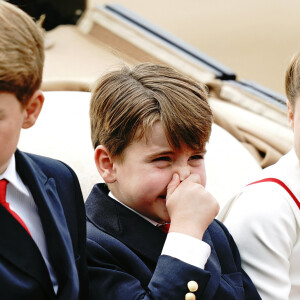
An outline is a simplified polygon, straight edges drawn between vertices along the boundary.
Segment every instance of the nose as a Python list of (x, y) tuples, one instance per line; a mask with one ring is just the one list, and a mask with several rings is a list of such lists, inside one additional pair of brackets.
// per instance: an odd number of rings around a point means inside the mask
[(177, 172), (179, 176), (180, 181), (182, 181), (186, 179), (191, 173), (190, 167), (187, 165), (183, 166), (179, 166), (177, 169)]

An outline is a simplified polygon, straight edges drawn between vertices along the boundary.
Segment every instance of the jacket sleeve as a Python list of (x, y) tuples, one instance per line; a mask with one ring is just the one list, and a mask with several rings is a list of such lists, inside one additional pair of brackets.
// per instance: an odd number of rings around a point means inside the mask
[[(223, 226), (222, 233), (222, 239), (228, 235), (227, 244), (223, 244), (224, 240), (220, 242), (222, 249), (216, 249), (218, 253), (213, 253), (214, 259), (209, 259), (207, 266), (207, 270), (203, 270), (166, 255), (161, 255), (158, 260), (154, 272), (150, 271), (142, 260), (122, 243), (114, 238), (97, 229), (96, 239), (87, 239), (87, 251), (89, 274), (89, 292), (91, 300), (98, 299), (130, 300), (137, 299), (157, 300), (160, 299), (184, 300), (186, 295), (189, 292), (188, 283), (195, 280), (198, 285), (197, 291), (192, 291), (197, 300), (201, 299), (205, 300), (214, 299), (238, 300), (243, 299), (260, 299), (256, 289), (247, 275), (241, 268), (239, 255), (236, 247), (231, 237)], [(220, 265), (218, 258), (223, 259), (221, 252), (225, 249), (231, 258), (228, 262), (228, 269), (226, 269), (226, 263)], [(224, 274), (220, 274), (222, 270), (224, 267)]]
[[(160, 256), (153, 274), (144, 264), (135, 257), (128, 253), (122, 253), (123, 247), (119, 248), (119, 254), (116, 258), (114, 253), (109, 251), (94, 241), (87, 240), (89, 275), (89, 294), (91, 300), (102, 299), (126, 300), (141, 299), (162, 299), (183, 300), (189, 291), (187, 284), (189, 281), (197, 279), (199, 286), (197, 293), (201, 293), (210, 277), (208, 272), (199, 269), (169, 256), (164, 255)], [(123, 259), (127, 260), (126, 265), (131, 265), (132, 269), (126, 270), (122, 267), (124, 264)]]

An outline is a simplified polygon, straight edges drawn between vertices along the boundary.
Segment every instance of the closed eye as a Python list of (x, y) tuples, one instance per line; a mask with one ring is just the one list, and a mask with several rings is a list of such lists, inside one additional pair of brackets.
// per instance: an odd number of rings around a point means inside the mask
[(204, 159), (204, 155), (194, 155), (190, 157), (190, 160), (199, 160)]
[(172, 163), (172, 158), (168, 156), (161, 156), (154, 158), (152, 161), (152, 162), (156, 167), (161, 168), (165, 168), (169, 167)]
[(171, 158), (167, 156), (161, 156), (163, 157), (158, 157), (152, 160), (155, 162), (156, 161), (165, 161), (170, 162), (171, 160)]

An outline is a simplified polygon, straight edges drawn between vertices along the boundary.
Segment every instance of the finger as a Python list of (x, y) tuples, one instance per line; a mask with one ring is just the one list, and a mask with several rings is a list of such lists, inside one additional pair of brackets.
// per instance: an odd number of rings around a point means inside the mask
[(170, 182), (167, 187), (167, 195), (169, 195), (173, 193), (180, 183), (179, 175), (176, 173), (174, 174), (173, 175), (172, 180)]
[(195, 183), (201, 184), (201, 178), (199, 174), (192, 174), (188, 176), (185, 180), (188, 181)]

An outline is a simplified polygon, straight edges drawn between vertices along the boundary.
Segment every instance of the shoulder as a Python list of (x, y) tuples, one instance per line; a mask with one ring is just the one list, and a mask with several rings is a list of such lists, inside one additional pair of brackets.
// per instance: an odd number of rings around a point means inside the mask
[(210, 234), (214, 236), (215, 235), (229, 235), (229, 233), (227, 229), (223, 223), (216, 219), (214, 219), (212, 223), (209, 225), (208, 229), (207, 229)]
[[(221, 211), (220, 218), (225, 224), (241, 249), (244, 245), (248, 245), (254, 241), (264, 241), (264, 245), (272, 245), (269, 249), (275, 248), (275, 243), (284, 244), (286, 245), (291, 244), (295, 241), (298, 229), (299, 219), (299, 211), (293, 208), (294, 204), (288, 193), (278, 184), (271, 182), (263, 182), (246, 187), (241, 194), (236, 197)], [(273, 239), (275, 235), (277, 238)]]
[(212, 241), (219, 245), (222, 245), (222, 243), (226, 244), (229, 243), (229, 244), (233, 242), (232, 239), (231, 233), (230, 232), (224, 223), (216, 219), (210, 224), (210, 225), (207, 230), (210, 234)]
[[(235, 244), (231, 235), (229, 231), (225, 225), (219, 221), (215, 219), (210, 225), (207, 230), (209, 234), (209, 238), (207, 239), (211, 239), (211, 247), (213, 247), (216, 252), (220, 252), (223, 255), (232, 255), (227, 251), (231, 251), (232, 248), (235, 248)], [(204, 241), (207, 242), (205, 237), (204, 235)]]
[(218, 217), (219, 220), (227, 222), (228, 217), (232, 219), (235, 224), (238, 220), (244, 223), (251, 219), (261, 220), (264, 224), (267, 220), (272, 221), (275, 217), (278, 221), (278, 217), (283, 214), (290, 215), (294, 214), (292, 206), (294, 201), (286, 190), (279, 184), (273, 181), (269, 181), (259, 182), (253, 181), (254, 183), (243, 188), (241, 192), (228, 201), (222, 209)]
[(44, 172), (52, 174), (60, 173), (61, 174), (62, 173), (66, 175), (75, 174), (71, 167), (69, 167), (66, 163), (62, 162), (62, 161), (47, 157), (29, 153), (22, 153), (36, 163)]
[(261, 219), (265, 221), (270, 217), (271, 219), (277, 216), (284, 214), (293, 214), (291, 207), (291, 203), (292, 199), (290, 195), (287, 190), (277, 183), (272, 181), (263, 182), (255, 183), (244, 188), (241, 194), (240, 194), (233, 200), (234, 208), (238, 214), (246, 214), (248, 218), (252, 218)]
[(51, 158), (34, 154), (22, 152), (17, 149), (16, 156), (16, 160), (21, 163), (22, 166), (26, 165), (34, 171), (38, 169), (48, 177), (51, 177), (55, 179), (59, 179), (59, 181), (64, 181), (68, 180), (79, 185), (77, 176), (71, 167), (61, 161)]
[[(46, 184), (47, 187), (51, 187), (55, 188), (56, 192), (61, 200), (61, 202), (67, 205), (74, 205), (74, 201), (79, 203), (80, 206), (83, 206), (83, 199), (81, 190), (79, 182), (77, 176), (73, 170), (67, 165), (61, 161), (46, 157), (34, 154), (25, 153), (17, 150), (16, 154), (16, 163), (18, 172), (22, 178), (31, 178), (31, 182), (34, 186), (37, 179), (42, 185)], [(68, 209), (72, 210), (72, 206)], [(33, 185), (31, 188), (35, 188)]]
[(287, 191), (278, 184), (271, 182), (262, 182), (264, 183), (259, 183), (248, 186), (238, 195), (229, 202), (222, 210), (218, 218), (228, 227), (231, 233), (239, 232), (244, 233), (249, 230), (256, 232), (259, 230), (264, 231), (272, 228), (278, 230), (278, 227), (285, 228), (288, 222), (289, 226), (295, 227), (296, 216), (295, 211), (292, 207), (292, 200)]

